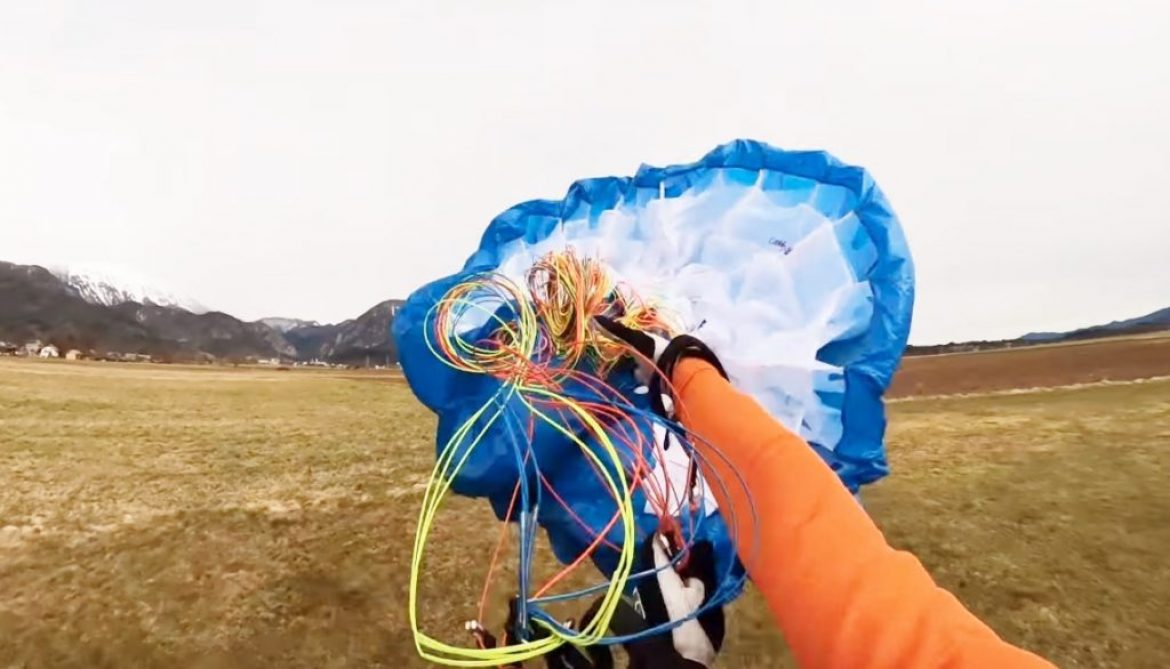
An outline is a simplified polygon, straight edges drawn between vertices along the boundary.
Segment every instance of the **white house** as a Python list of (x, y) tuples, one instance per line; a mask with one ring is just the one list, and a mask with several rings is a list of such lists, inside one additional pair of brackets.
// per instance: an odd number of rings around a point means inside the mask
[(50, 344), (41, 348), (39, 354), (40, 358), (59, 358), (59, 351), (54, 345)]

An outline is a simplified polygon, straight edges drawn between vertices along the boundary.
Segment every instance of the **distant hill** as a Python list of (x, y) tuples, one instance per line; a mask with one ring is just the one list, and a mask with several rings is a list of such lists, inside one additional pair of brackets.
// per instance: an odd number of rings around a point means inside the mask
[(52, 274), (76, 290), (79, 295), (88, 302), (106, 306), (116, 306), (123, 303), (132, 302), (153, 306), (176, 307), (198, 314), (212, 311), (197, 301), (160, 287), (155, 281), (138, 276), (124, 268), (85, 266), (54, 266), (48, 268)]
[[(397, 362), (397, 352), (390, 328), (404, 301), (392, 299), (379, 302), (358, 317), (331, 325), (295, 318), (271, 317), (248, 323), (222, 312), (206, 311), (190, 298), (182, 298), (144, 282), (110, 274), (59, 269), (54, 272), (36, 265), (18, 265), (0, 261), (0, 340), (18, 344), (35, 339), (56, 344), (62, 351), (75, 348), (85, 351), (135, 353), (180, 360), (211, 358), (236, 360), (266, 358), (358, 365), (376, 365)], [(907, 348), (907, 356), (986, 350), (1170, 330), (1170, 307), (1138, 317), (1065, 332), (1032, 332), (1015, 339), (962, 342)]]
[(376, 362), (386, 362), (397, 361), (397, 349), (391, 333), (391, 324), (404, 303), (404, 300), (390, 299), (375, 305), (358, 317), (340, 324), (339, 328), (327, 353), (329, 359), (335, 362), (355, 364), (363, 364), (367, 359)]
[(1019, 337), (1020, 341), (1032, 343), (1042, 343), (1046, 342), (1057, 341), (1064, 337), (1066, 333), (1056, 332), (1031, 332)]
[(206, 357), (237, 359), (295, 355), (295, 349), (277, 332), (261, 324), (247, 323), (221, 312), (193, 313), (179, 307), (124, 301), (109, 305), (86, 295), (82, 290), (42, 267), (0, 262), (0, 339), (17, 343), (34, 340), (55, 344), (62, 351), (72, 348), (99, 353), (135, 353), (184, 360)]
[(970, 341), (928, 346), (911, 346), (907, 348), (906, 355), (924, 355), (998, 349), (1049, 343), (1086, 340), (1117, 336), (1131, 335), (1170, 330), (1170, 307), (1137, 317), (1065, 332), (1033, 332), (1025, 334), (1016, 339)]
[(400, 300), (391, 299), (379, 303), (356, 318), (333, 324), (324, 325), (313, 323), (291, 328), (283, 333), (286, 339), (297, 349), (299, 357), (305, 360), (316, 359), (343, 364), (384, 364), (398, 361), (397, 350), (391, 334), (391, 324), (404, 302)]
[(315, 321), (294, 318), (272, 317), (260, 318), (257, 322), (268, 326), (283, 333), (289, 332), (291, 330), (298, 328), (321, 325)]
[(186, 309), (199, 303), (153, 288), (143, 282), (125, 284), (112, 275), (60, 270), (52, 271), (40, 266), (0, 262), (0, 340), (18, 344), (34, 340), (55, 344), (62, 351), (75, 348), (100, 355), (133, 353), (180, 361), (204, 359), (244, 360), (249, 359), (318, 360), (341, 364), (389, 364), (397, 361), (397, 351), (391, 336), (391, 322), (404, 302), (386, 299), (359, 316), (333, 325), (299, 319), (274, 317), (248, 323), (222, 312)]
[(1170, 307), (1135, 318), (1111, 322), (1107, 324), (1088, 327), (1063, 333), (1029, 333), (1020, 338), (1025, 341), (1045, 342), (1092, 339), (1101, 337), (1143, 333), (1170, 330)]

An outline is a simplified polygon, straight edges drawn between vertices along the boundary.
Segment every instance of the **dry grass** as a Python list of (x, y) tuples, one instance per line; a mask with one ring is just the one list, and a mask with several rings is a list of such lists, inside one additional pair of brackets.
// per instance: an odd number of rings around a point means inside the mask
[[(406, 621), (407, 574), (415, 514), (431, 461), (433, 421), (400, 383), (373, 383), (368, 375), (0, 361), (0, 667), (259, 667), (418, 666)], [(1170, 428), (1170, 382), (996, 398), (905, 402), (893, 407), (890, 450), (896, 474), (867, 494), (867, 504), (894, 543), (914, 550), (938, 578), (1006, 637), (1043, 653), (1064, 666), (1170, 666), (1170, 561), (1170, 497), (1165, 486)], [(455, 629), (474, 607), (496, 527), (484, 504), (454, 499), (434, 539), (424, 626), (460, 643)], [(736, 605), (723, 667), (786, 665), (782, 644), (753, 593)]]

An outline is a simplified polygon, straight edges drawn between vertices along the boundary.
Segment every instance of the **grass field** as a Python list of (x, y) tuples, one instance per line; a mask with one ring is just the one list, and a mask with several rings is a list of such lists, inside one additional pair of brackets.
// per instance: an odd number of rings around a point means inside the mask
[[(0, 667), (418, 667), (406, 617), (407, 572), (417, 508), (432, 459), (434, 422), (402, 384), (383, 376), (0, 360)], [(1069, 667), (1170, 667), (1170, 455), (1170, 381), (1018, 395), (906, 401), (891, 405), (890, 451), (894, 475), (866, 492), (866, 505), (894, 544), (914, 551), (941, 581), (1004, 636)], [(486, 504), (454, 499), (434, 539), (435, 553), (428, 564), (424, 626), (462, 644), (457, 627), (473, 609), (496, 532)], [(730, 613), (730, 634), (721, 667), (791, 666), (758, 598), (750, 592)]]

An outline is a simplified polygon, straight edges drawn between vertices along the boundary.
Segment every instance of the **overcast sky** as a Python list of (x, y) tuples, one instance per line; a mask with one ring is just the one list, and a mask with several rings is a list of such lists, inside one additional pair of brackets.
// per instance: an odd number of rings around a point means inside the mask
[(459, 267), (494, 214), (523, 199), (561, 196), (573, 178), (632, 173), (638, 165), (688, 162), (732, 137), (750, 137), (788, 148), (821, 148), (870, 169), (904, 222), (919, 273), (913, 342), (924, 343), (1075, 327), (1170, 307), (1170, 37), (1170, 11), (1164, 2), (937, 2), (490, 2), (88, 1), (0, 1), (0, 260), (119, 265), (244, 319), (278, 314), (337, 322)]

